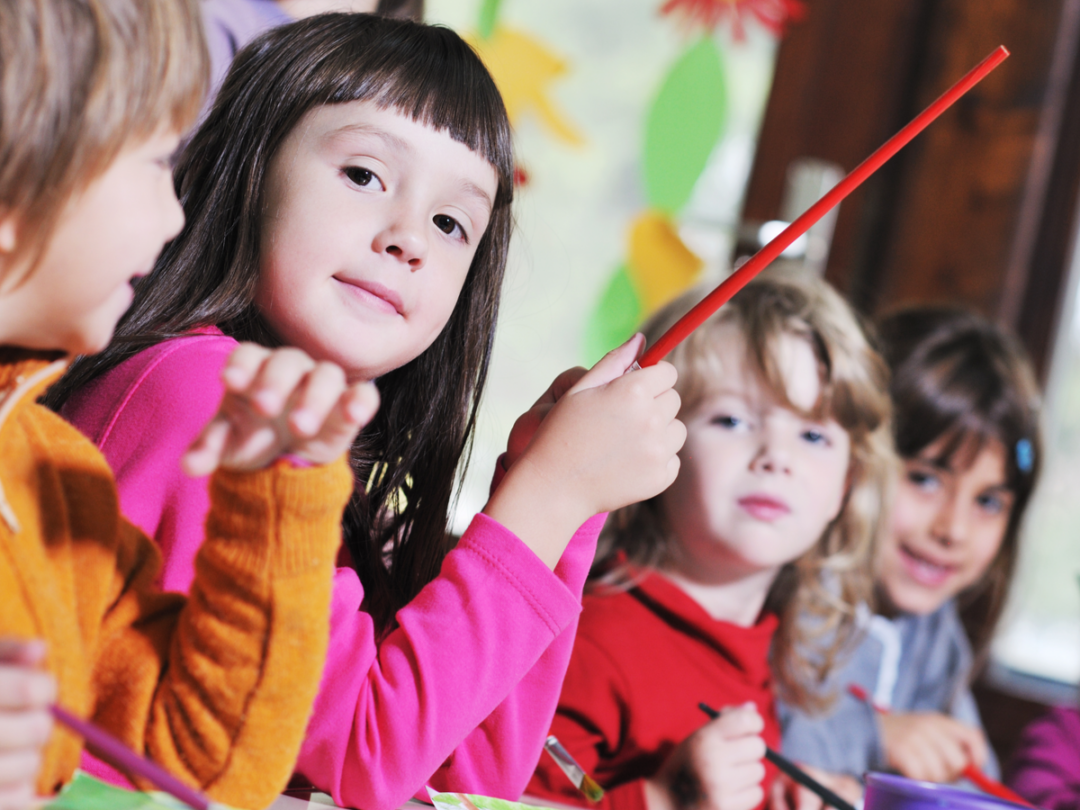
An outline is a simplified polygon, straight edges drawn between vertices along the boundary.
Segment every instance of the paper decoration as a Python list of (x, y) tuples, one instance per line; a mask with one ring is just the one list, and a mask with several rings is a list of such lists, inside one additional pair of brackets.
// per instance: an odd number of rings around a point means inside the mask
[(611, 349), (623, 343), (632, 335), (642, 319), (644, 311), (626, 266), (622, 265), (616, 270), (604, 291), (593, 315), (586, 324), (584, 352), (590, 365)]
[(650, 207), (671, 215), (677, 214), (686, 204), (711, 152), (721, 136), (726, 118), (727, 96), (721, 54), (712, 37), (704, 37), (683, 53), (667, 75), (648, 114), (645, 133), (644, 154), (644, 179), (647, 199)]
[(543, 807), (474, 794), (450, 793), (440, 793), (428, 788), (429, 795), (437, 810), (550, 810)]
[(719, 49), (711, 37), (701, 37), (686, 49), (664, 78), (646, 118), (643, 161), (643, 173), (648, 209), (636, 217), (629, 230), (628, 257), (606, 289), (585, 329), (585, 360), (590, 365), (634, 333), (640, 322), (697, 281), (704, 263), (683, 244), (674, 221), (689, 200), (695, 185), (723, 131), (727, 116), (726, 78)]
[(575, 128), (549, 97), (549, 85), (568, 71), (567, 64), (536, 39), (525, 33), (500, 26), (496, 23), (487, 37), (466, 37), (467, 41), (475, 48), (494, 79), (502, 95), (512, 125), (516, 127), (529, 114), (535, 114), (547, 130), (560, 140), (572, 145), (582, 145), (583, 139)]
[(711, 32), (723, 21), (730, 18), (735, 39), (742, 40), (745, 36), (745, 19), (747, 15), (751, 16), (774, 34), (780, 36), (788, 22), (802, 20), (807, 10), (803, 0), (667, 0), (659, 11), (665, 15), (679, 12), (691, 26), (701, 25)]
[[(65, 786), (61, 793), (46, 805), (44, 810), (190, 810), (187, 805), (168, 794), (157, 792), (149, 793), (125, 789), (108, 784), (78, 770), (71, 782)], [(211, 806), (216, 809), (227, 810), (226, 806), (215, 803)]]
[(669, 218), (655, 212), (646, 212), (635, 221), (631, 229), (630, 244), (629, 274), (646, 312), (654, 312), (684, 291), (697, 280), (703, 265), (701, 259), (684, 245)]

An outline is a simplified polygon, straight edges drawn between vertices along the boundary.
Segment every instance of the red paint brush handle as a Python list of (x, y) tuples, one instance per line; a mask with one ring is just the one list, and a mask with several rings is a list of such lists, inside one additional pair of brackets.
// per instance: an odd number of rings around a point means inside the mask
[(1027, 807), (1035, 806), (1006, 786), (987, 776), (970, 763), (963, 771), (963, 775), (983, 791), (996, 797)]
[[(989, 794), (1028, 807), (1035, 806), (1009, 788), (985, 775), (973, 764), (969, 763), (964, 769), (962, 774), (980, 789)], [(889, 709), (874, 702), (865, 689), (857, 684), (853, 683), (848, 685), (848, 692), (857, 699), (866, 703), (880, 714), (889, 714)]]
[(908, 124), (880, 147), (803, 214), (735, 271), (664, 334), (645, 353), (639, 361), (641, 367), (654, 365), (666, 355), (811, 227), (962, 96), (1000, 64), (1010, 54), (1004, 46), (1000, 46)]

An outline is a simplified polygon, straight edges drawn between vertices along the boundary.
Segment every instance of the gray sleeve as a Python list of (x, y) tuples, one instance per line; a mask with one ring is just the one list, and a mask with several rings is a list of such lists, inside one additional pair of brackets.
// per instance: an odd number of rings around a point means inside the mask
[(850, 775), (860, 779), (867, 770), (882, 769), (883, 756), (878, 719), (872, 708), (867, 703), (852, 696), (848, 691), (848, 685), (858, 684), (872, 695), (876, 685), (881, 651), (879, 642), (867, 635), (861, 635), (828, 680), (825, 693), (832, 696), (832, 703), (821, 712), (813, 713), (780, 702), (778, 710), (782, 734), (783, 752), (794, 760), (835, 773)]

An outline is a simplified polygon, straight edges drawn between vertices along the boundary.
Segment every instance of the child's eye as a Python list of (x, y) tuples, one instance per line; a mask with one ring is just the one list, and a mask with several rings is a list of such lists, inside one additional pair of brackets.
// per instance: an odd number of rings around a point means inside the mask
[(463, 240), (468, 241), (464, 230), (456, 220), (447, 215), (440, 214), (433, 217), (433, 221), (437, 228), (448, 235), (452, 235), (455, 231), (459, 232), (460, 236)]
[(809, 443), (816, 445), (828, 446), (830, 443), (826, 434), (822, 431), (814, 429), (806, 429), (801, 434), (801, 438), (802, 438)]
[(1005, 498), (996, 493), (983, 493), (976, 497), (976, 502), (981, 509), (988, 514), (992, 515), (996, 515), (1000, 514), (1006, 510), (1007, 506)]
[(745, 426), (746, 423), (743, 420), (736, 416), (724, 414), (715, 416), (710, 421), (710, 423), (730, 430), (734, 430)]
[(924, 470), (914, 469), (907, 471), (906, 476), (909, 482), (918, 488), (928, 492), (936, 490), (940, 483), (938, 476)]
[(343, 168), (343, 172), (350, 181), (356, 185), (362, 187), (369, 187), (373, 182), (380, 185), (378, 179), (374, 173), (367, 169), (357, 166), (348, 166)]

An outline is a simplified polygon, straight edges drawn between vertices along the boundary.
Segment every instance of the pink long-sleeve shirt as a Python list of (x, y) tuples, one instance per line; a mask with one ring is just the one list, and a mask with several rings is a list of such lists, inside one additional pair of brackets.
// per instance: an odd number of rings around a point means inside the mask
[[(598, 515), (580, 527), (552, 573), (516, 536), (483, 514), (476, 516), (432, 582), (397, 615), (397, 629), (378, 640), (370, 615), (362, 611), (363, 588), (354, 570), (339, 568), (334, 584), (329, 655), (297, 771), (340, 804), (371, 810), (390, 810), (429, 784), (439, 789), (518, 798), (535, 767), (552, 720), (573, 645), (584, 584), (604, 515)], [(213, 329), (162, 343), (131, 358), (74, 395), (62, 412), (98, 445), (115, 471), (123, 513), (160, 544), (165, 560), (160, 582), (165, 589), (187, 590), (208, 504), (207, 479), (188, 479), (179, 468), (179, 458), (215, 412), (223, 391), (219, 373), (237, 342)]]

